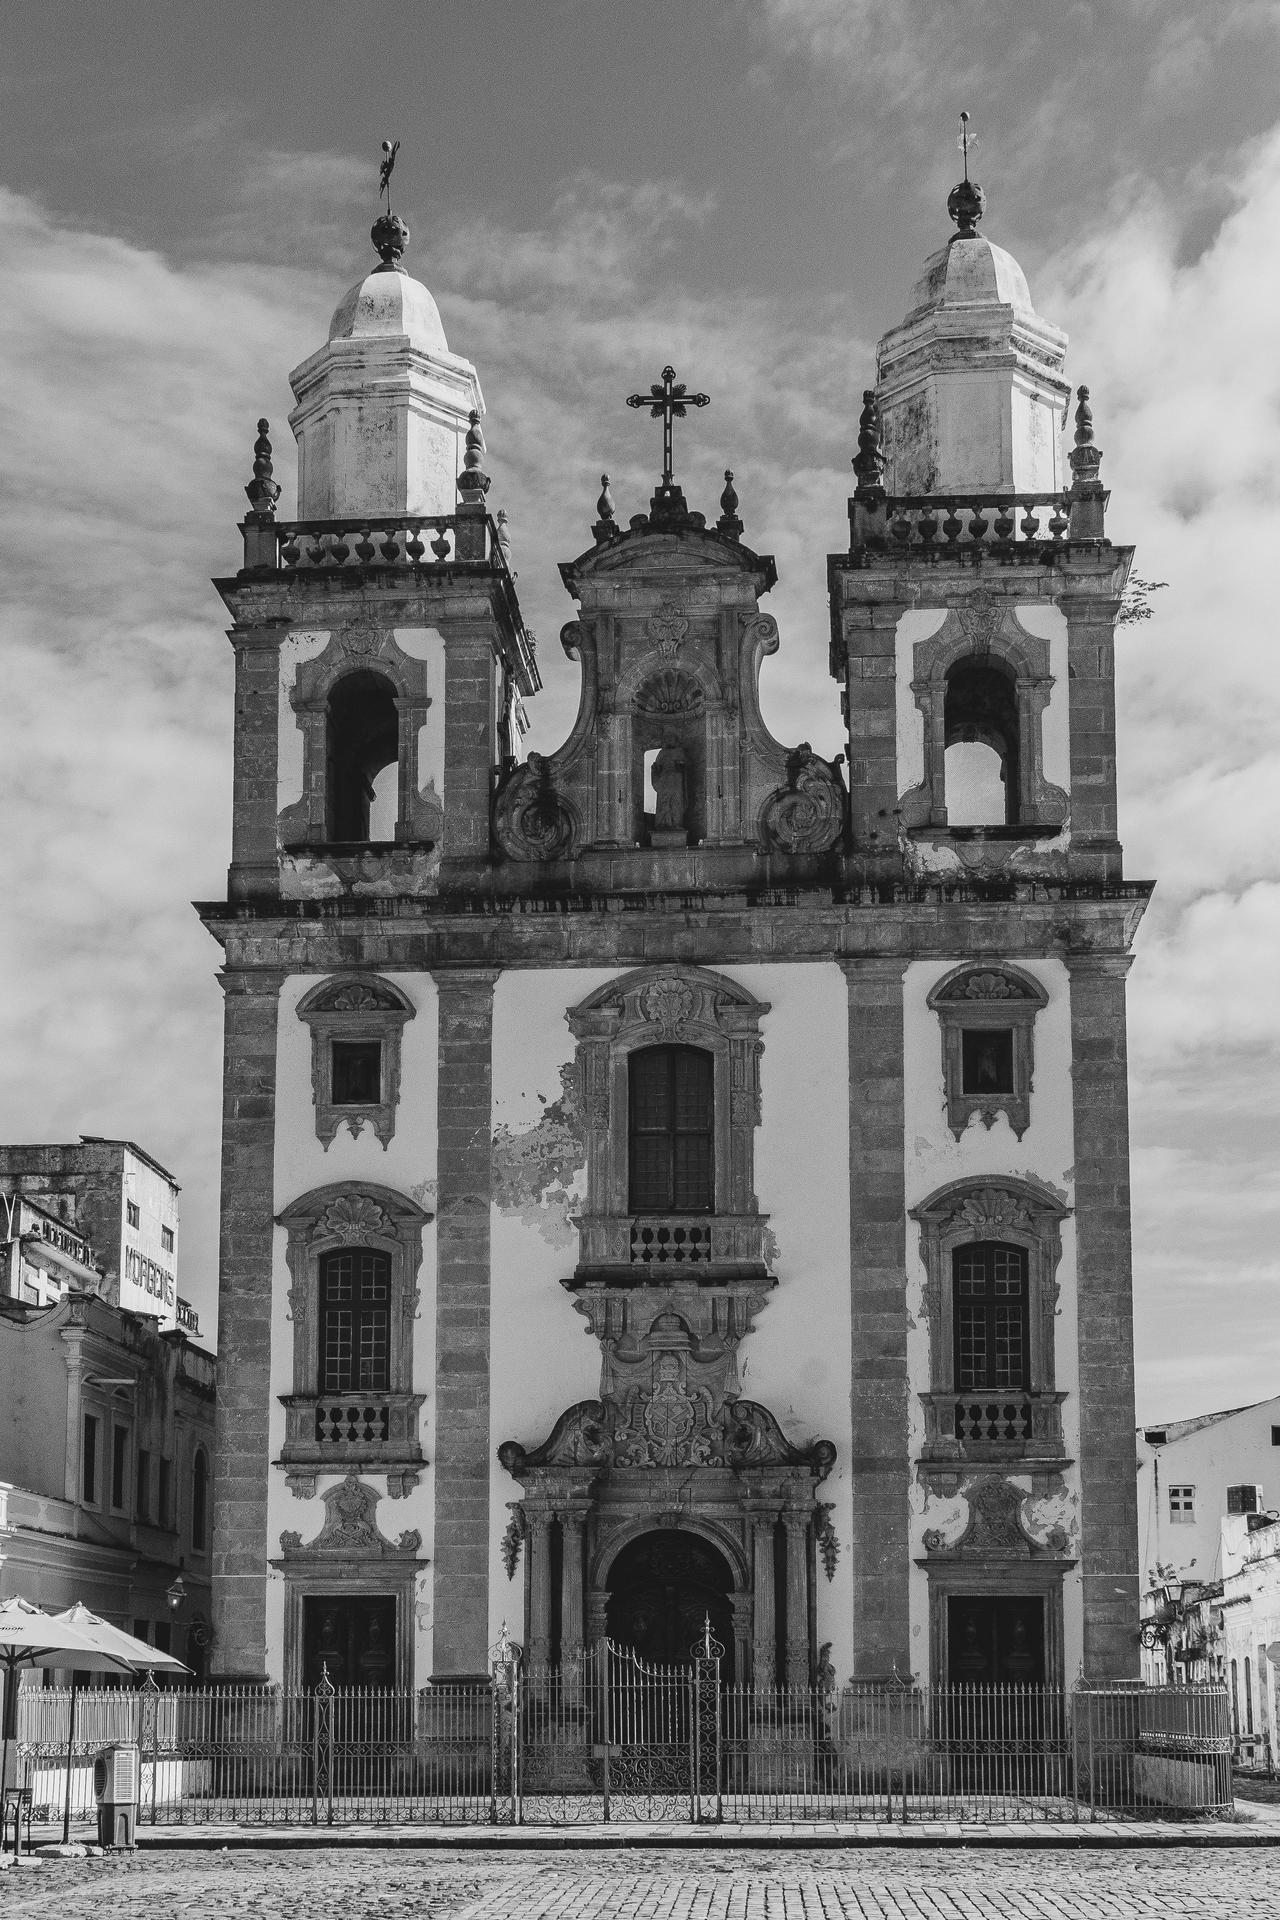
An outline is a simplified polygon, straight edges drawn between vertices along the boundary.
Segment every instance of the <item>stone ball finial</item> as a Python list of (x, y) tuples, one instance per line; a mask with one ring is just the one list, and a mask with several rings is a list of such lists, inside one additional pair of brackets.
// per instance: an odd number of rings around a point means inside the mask
[(375, 251), (380, 255), (381, 266), (373, 271), (400, 271), (400, 261), (411, 237), (409, 227), (398, 215), (389, 211), (380, 215), (371, 228), (370, 235)]
[(882, 434), (880, 414), (875, 390), (869, 389), (863, 391), (863, 406), (859, 421), (858, 450), (852, 461), (857, 480), (857, 494), (864, 498), (881, 490), (886, 462), (882, 447)]
[(733, 484), (734, 475), (731, 469), (724, 470), (725, 486), (720, 499), (721, 514), (717, 522), (718, 530), (735, 539), (743, 532), (743, 523), (738, 514), (739, 498)]
[(1094, 438), (1092, 410), (1090, 404), (1090, 389), (1082, 384), (1077, 390), (1078, 403), (1075, 414), (1075, 446), (1085, 446), (1091, 444)]
[(952, 187), (947, 202), (947, 212), (959, 229), (953, 238), (976, 238), (977, 222), (981, 220), (986, 210), (986, 196), (984, 191), (977, 183), (966, 179)]
[(602, 521), (610, 522), (615, 519), (616, 510), (610, 487), (610, 476), (603, 472), (600, 477), (601, 491), (596, 504), (598, 518)]
[(485, 473), (483, 465), (486, 448), (478, 410), (472, 409), (469, 415), (470, 423), (465, 439), (463, 470), (456, 483), (464, 505), (481, 506), (491, 484), (490, 477)]

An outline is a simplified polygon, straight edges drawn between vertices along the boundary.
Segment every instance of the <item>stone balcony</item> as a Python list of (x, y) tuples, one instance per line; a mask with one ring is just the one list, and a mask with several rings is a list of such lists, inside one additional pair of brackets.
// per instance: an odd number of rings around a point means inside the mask
[(396, 1498), (415, 1486), (425, 1461), (418, 1435), (418, 1414), (426, 1396), (407, 1391), (358, 1389), (345, 1393), (280, 1396), (286, 1411), (286, 1439), (279, 1461), (295, 1493), (314, 1494), (316, 1475), (321, 1472), (344, 1472), (350, 1468), (387, 1474), (389, 1492)]
[(620, 1286), (655, 1285), (678, 1280), (695, 1285), (716, 1285), (733, 1278), (759, 1279), (767, 1275), (767, 1214), (666, 1214), (584, 1215), (579, 1217), (580, 1259), (571, 1287), (594, 1281)]
[(1055, 1460), (1066, 1463), (1060, 1407), (1067, 1396), (1062, 1392), (1021, 1390), (963, 1391), (951, 1390), (922, 1393), (920, 1397), (925, 1411), (925, 1438), (920, 1460), (937, 1464)]

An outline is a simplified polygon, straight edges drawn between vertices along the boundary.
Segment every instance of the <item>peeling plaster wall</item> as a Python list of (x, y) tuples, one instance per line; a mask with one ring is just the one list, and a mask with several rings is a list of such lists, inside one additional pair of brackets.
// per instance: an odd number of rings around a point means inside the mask
[(277, 815), (302, 799), (304, 790), (304, 735), (299, 720), (290, 703), (290, 697), (295, 686), (299, 667), (305, 662), (318, 657), (329, 643), (329, 631), (295, 631), (287, 635), (280, 648), (279, 713), (277, 790)]
[[(1044, 1187), (1069, 1206), (1075, 1204), (1069, 987), (1065, 964), (1049, 959), (1019, 963), (1042, 984), (1050, 999), (1035, 1021), (1031, 1122), (1020, 1142), (1002, 1113), (988, 1130), (976, 1115), (958, 1141), (947, 1124), (940, 1021), (926, 1004), (928, 992), (967, 956), (958, 953), (952, 960), (910, 964), (904, 982), (906, 1205), (914, 1208), (944, 1184), (978, 1175), (1011, 1175)], [(1061, 1224), (1062, 1253), (1057, 1272), (1058, 1296), (1054, 1335), (1056, 1387), (1069, 1396), (1061, 1407), (1065, 1449), (1073, 1463), (1079, 1457), (1079, 1393), (1074, 1216)], [(924, 1410), (917, 1395), (931, 1386), (929, 1332), (925, 1315), (925, 1270), (916, 1223), (907, 1223), (909, 1414), (912, 1458), (918, 1457), (924, 1438)], [(936, 1528), (950, 1540), (960, 1535), (968, 1512), (963, 1498), (929, 1495), (917, 1479), (912, 1487), (912, 1560), (924, 1557), (923, 1533)], [(1079, 1474), (1074, 1464), (1063, 1474), (1063, 1491), (1024, 1508), (1024, 1519), (1039, 1539), (1054, 1525), (1062, 1525), (1071, 1537), (1073, 1556), (1079, 1545)], [(1083, 1646), (1082, 1588), (1077, 1568), (1063, 1579), (1064, 1673), (1069, 1684), (1081, 1666)], [(916, 1675), (926, 1677), (929, 1663), (928, 1582), (924, 1569), (913, 1564), (910, 1577), (911, 1634)], [(1010, 1472), (1011, 1481), (1029, 1494), (1031, 1477)]]
[(1069, 792), (1071, 786), (1068, 669), (1068, 635), (1066, 618), (1058, 607), (1042, 602), (1015, 607), (1016, 618), (1027, 633), (1048, 640), (1050, 651), (1050, 671), (1054, 684), (1042, 718), (1042, 769), (1045, 780)]
[[(434, 980), (428, 974), (385, 974), (418, 1010), (402, 1029), (402, 1070), (394, 1136), (385, 1150), (369, 1125), (354, 1137), (343, 1124), (327, 1150), (316, 1136), (311, 1079), (311, 1033), (295, 1010), (318, 976), (296, 975), (286, 980), (281, 991), (277, 1047), (275, 1212), (312, 1189), (348, 1180), (370, 1181), (404, 1194), (434, 1214), (437, 1161), (438, 996)], [(413, 1384), (426, 1398), (420, 1417), (421, 1444), (427, 1463), (417, 1487), (401, 1500), (388, 1499), (385, 1474), (363, 1475), (383, 1496), (376, 1511), (379, 1527), (393, 1542), (403, 1529), (415, 1528), (422, 1534), (422, 1555), (433, 1560), (433, 1460), (435, 1453), (435, 1331), (436, 1233), (434, 1220), (423, 1229), (423, 1256), (418, 1278), (420, 1297), (413, 1342)], [(288, 1307), (287, 1233), (276, 1229), (271, 1361), (270, 1459), (277, 1460), (285, 1438), (285, 1412), (277, 1397), (293, 1389), (293, 1330)], [(298, 1499), (289, 1491), (282, 1469), (270, 1469), (267, 1546), (269, 1557), (278, 1557), (281, 1530), (295, 1530), (309, 1543), (324, 1523), (323, 1493), (343, 1479), (343, 1473), (318, 1474), (314, 1499)], [(283, 1679), (284, 1581), (274, 1569), (268, 1579), (268, 1646), (272, 1680)], [(415, 1671), (421, 1679), (432, 1671), (430, 1565), (419, 1576)]]
[(899, 797), (923, 782), (925, 770), (924, 745), (924, 717), (912, 693), (912, 683), (915, 672), (915, 649), (918, 644), (931, 638), (940, 630), (947, 617), (947, 609), (910, 610), (901, 616), (896, 629), (895, 642), (897, 761), (897, 784)]

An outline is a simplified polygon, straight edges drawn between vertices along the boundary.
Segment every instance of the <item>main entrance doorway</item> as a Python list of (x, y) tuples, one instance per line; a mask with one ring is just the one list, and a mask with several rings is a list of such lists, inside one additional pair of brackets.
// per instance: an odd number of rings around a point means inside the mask
[(396, 1660), (395, 1598), (389, 1595), (304, 1596), (303, 1602), (303, 1677), (306, 1688), (315, 1688), (325, 1670), (334, 1688), (385, 1691), (395, 1686)]
[(1042, 1686), (1045, 1682), (1044, 1600), (1042, 1596), (951, 1595), (948, 1600), (948, 1679), (950, 1686)]
[(664, 1667), (689, 1665), (696, 1647), (702, 1645), (709, 1616), (712, 1635), (724, 1650), (721, 1665), (722, 1684), (734, 1683), (733, 1576), (727, 1561), (717, 1548), (696, 1534), (665, 1528), (641, 1535), (620, 1551), (609, 1573), (605, 1628), (613, 1643), (631, 1649), (645, 1664)]

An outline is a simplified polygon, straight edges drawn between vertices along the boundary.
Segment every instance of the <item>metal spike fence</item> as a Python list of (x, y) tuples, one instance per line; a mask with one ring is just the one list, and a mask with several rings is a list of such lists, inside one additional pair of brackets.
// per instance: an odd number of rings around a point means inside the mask
[[(699, 1658), (686, 1667), (657, 1668), (606, 1642), (582, 1660), (551, 1671), (499, 1663), (490, 1682), (397, 1693), (320, 1688), (302, 1693), (242, 1688), (80, 1693), (72, 1771), (72, 1817), (93, 1818), (92, 1755), (114, 1741), (137, 1742), (142, 1764), (140, 1822), (153, 1825), (329, 1825), (791, 1822), (1074, 1821), (1231, 1812), (1232, 1745), (1225, 1688), (1185, 1687), (757, 1689), (725, 1683), (720, 1660)], [(69, 1694), (25, 1689), (19, 1697), (19, 1747), (37, 1821), (60, 1814), (66, 1782)]]

